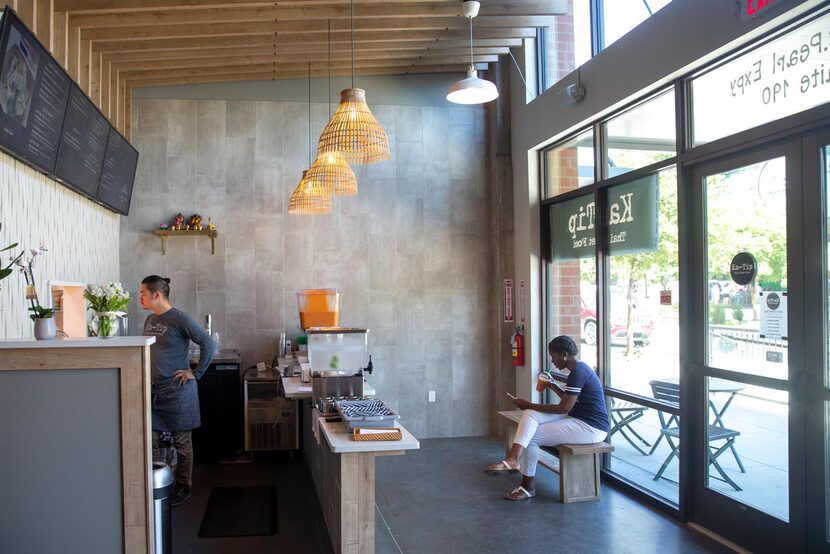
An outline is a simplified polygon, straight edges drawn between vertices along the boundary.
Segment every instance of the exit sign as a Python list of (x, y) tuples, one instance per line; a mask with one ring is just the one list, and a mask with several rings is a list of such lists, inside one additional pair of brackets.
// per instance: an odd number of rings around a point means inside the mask
[(768, 11), (768, 9), (781, 2), (781, 0), (741, 0), (741, 17), (742, 21), (750, 20)]

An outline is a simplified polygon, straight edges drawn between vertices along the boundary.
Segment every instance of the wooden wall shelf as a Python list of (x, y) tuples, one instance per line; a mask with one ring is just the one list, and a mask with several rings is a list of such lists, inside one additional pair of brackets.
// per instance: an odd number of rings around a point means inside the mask
[(154, 234), (161, 237), (163, 255), (166, 255), (166, 242), (168, 237), (183, 236), (206, 236), (211, 238), (211, 254), (215, 255), (215, 239), (218, 234), (216, 230), (207, 229), (199, 230), (183, 230), (161, 229), (155, 229)]

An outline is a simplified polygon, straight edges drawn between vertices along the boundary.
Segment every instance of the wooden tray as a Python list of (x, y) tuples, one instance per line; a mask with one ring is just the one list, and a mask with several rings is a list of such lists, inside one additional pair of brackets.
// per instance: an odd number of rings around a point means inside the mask
[(397, 441), (402, 440), (402, 432), (400, 428), (382, 428), (386, 432), (378, 433), (366, 433), (363, 431), (377, 431), (382, 429), (380, 428), (354, 428), (353, 430), (352, 439), (356, 441)]

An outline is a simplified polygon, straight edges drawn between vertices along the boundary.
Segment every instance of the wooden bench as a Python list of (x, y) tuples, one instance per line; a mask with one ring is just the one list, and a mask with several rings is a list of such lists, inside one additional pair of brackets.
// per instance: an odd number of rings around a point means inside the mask
[[(615, 447), (606, 442), (592, 444), (565, 444), (554, 447), (542, 447), (538, 464), (559, 475), (560, 487), (560, 502), (569, 503), (598, 500), (601, 492), (600, 485), (601, 454), (613, 452)], [(515, 431), (522, 416), (521, 410), (498, 411), (506, 424), (505, 440), (507, 451), (512, 446)], [(558, 451), (559, 457), (555, 457), (554, 451)]]

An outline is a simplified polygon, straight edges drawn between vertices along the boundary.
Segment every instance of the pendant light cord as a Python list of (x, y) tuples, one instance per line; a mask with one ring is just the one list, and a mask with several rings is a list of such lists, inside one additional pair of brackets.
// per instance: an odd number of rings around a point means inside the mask
[(351, 84), (352, 88), (354, 88), (355, 60), (355, 41), (354, 18), (354, 0), (351, 0), (351, 63), (352, 67)]
[(327, 22), (327, 31), (328, 53), (328, 94), (327, 98), (328, 112), (328, 119), (331, 120), (331, 36), (330, 38), (331, 30), (331, 21), (330, 18)]
[(311, 110), (312, 112), (311, 99), (311, 63), (309, 60), (308, 65), (308, 111), (309, 123), (308, 138), (308, 162), (310, 167), (312, 162), (311, 157), (311, 151), (312, 133), (311, 129), (312, 125), (312, 117)]
[(473, 60), (473, 34), (472, 23), (473, 17), (469, 17), (470, 41), (470, 67), (472, 68), (474, 67)]

